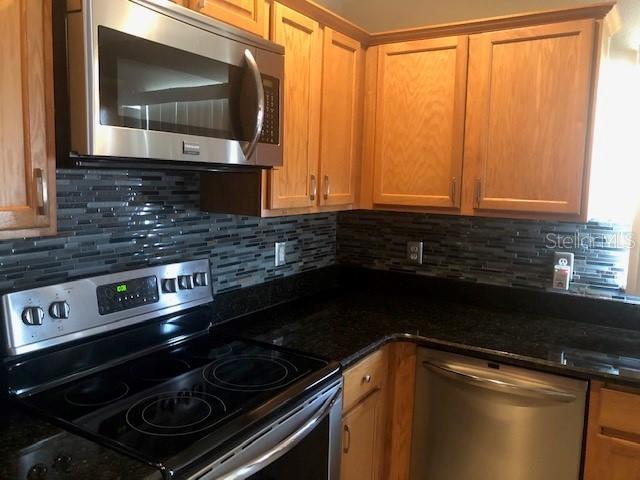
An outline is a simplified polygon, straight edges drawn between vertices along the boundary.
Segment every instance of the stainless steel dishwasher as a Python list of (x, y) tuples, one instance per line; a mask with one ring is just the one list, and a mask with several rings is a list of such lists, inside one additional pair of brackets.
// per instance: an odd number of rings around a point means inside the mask
[(417, 357), (416, 380), (411, 467), (411, 480), (578, 480), (580, 473), (581, 453), (585, 418), (586, 382), (438, 351), (419, 349)]

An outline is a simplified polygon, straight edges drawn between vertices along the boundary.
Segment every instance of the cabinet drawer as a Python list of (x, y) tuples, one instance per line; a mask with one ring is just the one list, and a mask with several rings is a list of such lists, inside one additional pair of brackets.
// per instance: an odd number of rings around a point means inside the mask
[(386, 357), (383, 350), (378, 350), (347, 370), (344, 375), (344, 405), (343, 409), (345, 412), (349, 410), (361, 399), (373, 391), (381, 388), (386, 376)]
[(623, 432), (640, 435), (640, 395), (606, 388), (602, 388), (601, 393), (600, 424), (602, 428), (607, 428)]

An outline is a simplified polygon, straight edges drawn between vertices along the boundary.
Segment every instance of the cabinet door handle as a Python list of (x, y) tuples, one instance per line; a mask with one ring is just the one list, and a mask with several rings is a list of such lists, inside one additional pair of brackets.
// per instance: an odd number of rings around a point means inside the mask
[(48, 193), (47, 184), (45, 180), (43, 169), (39, 168), (35, 168), (33, 173), (35, 185), (36, 193), (36, 200), (37, 214), (42, 216), (47, 215), (48, 209)]
[(328, 200), (330, 192), (330, 179), (328, 175), (325, 175), (324, 178), (324, 195), (323, 195), (325, 200)]
[(343, 453), (347, 454), (349, 452), (350, 446), (350, 442), (351, 436), (350, 429), (348, 425), (344, 425), (344, 432), (343, 449)]
[(477, 177), (475, 187), (475, 199), (476, 207), (480, 207), (481, 195), (481, 179)]
[(197, 8), (200, 9), (204, 9), (205, 5), (205, 0), (198, 0), (197, 4)]
[(453, 177), (451, 183), (451, 188), (450, 195), (452, 203), (455, 205), (456, 201), (457, 185), (457, 181), (456, 177)]
[(371, 382), (372, 378), (370, 374), (369, 376), (368, 374), (363, 377), (362, 382), (367, 384)]
[(311, 175), (310, 178), (311, 183), (311, 187), (310, 200), (315, 201), (317, 196), (317, 180), (315, 175)]

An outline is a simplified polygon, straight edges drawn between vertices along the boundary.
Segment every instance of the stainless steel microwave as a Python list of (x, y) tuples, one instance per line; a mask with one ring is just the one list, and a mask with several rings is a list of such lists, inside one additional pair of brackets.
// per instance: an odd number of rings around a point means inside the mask
[(166, 0), (84, 0), (68, 3), (67, 20), (67, 52), (71, 157), (108, 160), (136, 159), (178, 162), (194, 165), (215, 164), (264, 166), (282, 166), (282, 131), (284, 56), (283, 47), (214, 20)]

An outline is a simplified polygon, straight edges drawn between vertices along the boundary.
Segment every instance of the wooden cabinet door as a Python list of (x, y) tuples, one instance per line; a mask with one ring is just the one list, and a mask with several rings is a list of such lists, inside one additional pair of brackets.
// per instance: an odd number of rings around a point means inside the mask
[(462, 36), (383, 45), (379, 48), (378, 65), (375, 140), (373, 202), (379, 204), (430, 207), (458, 207), (462, 168), (468, 37)]
[(324, 35), (321, 129), (320, 179), (321, 185), (320, 205), (339, 205), (352, 204), (355, 199), (355, 181), (360, 145), (360, 110), (361, 106), (363, 53), (360, 43), (325, 26)]
[(265, 5), (264, 0), (191, 0), (190, 8), (212, 17), (261, 36), (265, 36)]
[(0, 114), (0, 238), (41, 235), (55, 233), (55, 157), (53, 119), (53, 110), (51, 12), (51, 2), (38, 0), (3, 0), (0, 10)]
[(465, 157), (465, 191), (469, 193), (463, 213), (472, 213), (477, 210), (550, 213), (579, 215), (582, 211), (582, 198), (588, 171), (586, 158), (590, 119), (592, 71), (594, 62), (594, 20), (584, 20), (473, 35), (470, 40)]
[(277, 2), (274, 6), (274, 40), (285, 47), (284, 109), (283, 152), (283, 166), (272, 170), (270, 174), (270, 209), (300, 207), (309, 207), (317, 204), (319, 184), (318, 175), (320, 124), (321, 70), (322, 52), (322, 34), (318, 23)]
[(383, 454), (382, 448), (383, 442), (382, 434), (383, 412), (382, 391), (376, 390), (357, 405), (343, 417), (343, 452), (341, 462), (341, 480), (376, 480), (381, 478)]
[(598, 444), (597, 449), (597, 458), (588, 460), (585, 475), (585, 480), (640, 480), (640, 444), (626, 440), (610, 437), (603, 435), (598, 435), (597, 440)]

